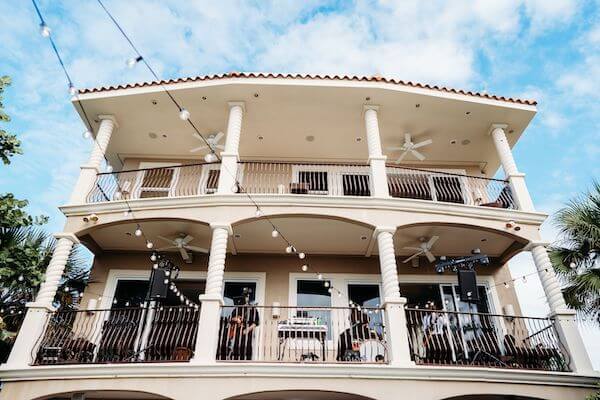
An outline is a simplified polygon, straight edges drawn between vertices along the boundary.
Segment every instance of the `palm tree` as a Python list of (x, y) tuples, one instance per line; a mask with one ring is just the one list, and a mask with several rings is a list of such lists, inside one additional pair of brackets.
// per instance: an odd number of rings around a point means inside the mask
[(578, 311), (582, 316), (592, 320), (600, 326), (600, 182), (594, 182), (592, 190), (572, 200), (556, 214), (555, 221), (560, 230), (560, 240), (551, 248), (550, 257), (554, 268), (563, 284), (563, 293), (568, 306)]

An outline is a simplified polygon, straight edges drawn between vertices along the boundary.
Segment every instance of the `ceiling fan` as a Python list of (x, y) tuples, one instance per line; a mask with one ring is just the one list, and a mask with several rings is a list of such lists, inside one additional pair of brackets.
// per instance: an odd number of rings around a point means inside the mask
[(419, 247), (405, 247), (403, 249), (417, 251), (415, 253), (403, 261), (404, 264), (411, 260), (421, 255), (425, 255), (429, 262), (434, 262), (436, 258), (431, 252), (432, 247), (436, 243), (440, 236), (433, 236), (428, 240), (424, 237), (420, 238), (420, 242)]
[(217, 149), (224, 150), (225, 146), (219, 143), (224, 136), (225, 136), (223, 132), (217, 132), (219, 133), (209, 135), (204, 139), (197, 133), (193, 133), (193, 136), (202, 141), (208, 143), (208, 147), (206, 144), (189, 150), (192, 152), (196, 152), (200, 151), (204, 149), (211, 149), (214, 153)]
[(179, 250), (182, 258), (186, 263), (192, 263), (192, 258), (193, 252), (207, 253), (210, 251), (208, 249), (190, 245), (188, 244), (195, 238), (192, 236), (184, 233), (180, 233), (177, 237), (171, 239), (161, 236), (156, 236), (160, 239), (171, 244), (171, 245), (157, 249), (157, 251), (163, 251), (175, 249)]
[(405, 141), (403, 145), (399, 147), (389, 147), (388, 150), (393, 151), (402, 151), (402, 153), (395, 163), (400, 163), (404, 159), (408, 153), (410, 153), (419, 160), (421, 161), (425, 160), (426, 157), (418, 151), (416, 149), (426, 146), (432, 143), (432, 139), (427, 139), (418, 143), (413, 143), (412, 138), (410, 133), (405, 133), (404, 136)]

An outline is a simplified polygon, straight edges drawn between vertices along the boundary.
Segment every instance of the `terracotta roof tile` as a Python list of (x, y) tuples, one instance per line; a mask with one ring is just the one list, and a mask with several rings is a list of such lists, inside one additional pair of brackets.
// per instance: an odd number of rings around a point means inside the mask
[(425, 84), (421, 83), (377, 76), (335, 75), (276, 73), (265, 73), (261, 72), (257, 73), (247, 72), (230, 72), (230, 73), (207, 75), (201, 76), (180, 78), (157, 81), (142, 82), (84, 89), (80, 90), (80, 94), (93, 93), (115, 90), (135, 88), (187, 82), (218, 80), (232, 78), (299, 79), (330, 80), (377, 82), (382, 82), (417, 88), (433, 90), (444, 92), (471, 96), (495, 100), (535, 106), (538, 102), (534, 100), (521, 99), (451, 88), (443, 86)]

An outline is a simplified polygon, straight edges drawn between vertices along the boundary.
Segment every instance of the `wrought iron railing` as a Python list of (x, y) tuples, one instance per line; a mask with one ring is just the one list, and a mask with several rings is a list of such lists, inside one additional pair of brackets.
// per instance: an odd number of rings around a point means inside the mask
[(50, 313), (46, 327), (33, 351), (32, 357), (34, 365), (65, 364), (111, 363), (166, 361), (188, 361), (194, 352), (198, 326), (199, 310), (193, 307), (177, 306), (153, 306), (116, 309), (73, 311), (59, 311)]
[(386, 363), (388, 359), (387, 339), (383, 323), (383, 308), (294, 307), (243, 306), (222, 306), (217, 355), (217, 360), (224, 361), (299, 363)]
[(390, 195), (397, 198), (407, 198), (481, 206), (511, 209), (517, 208), (508, 181), (436, 171), (394, 166), (388, 166), (386, 170)]
[(87, 203), (162, 197), (176, 197), (209, 194), (215, 193), (218, 186), (220, 163), (200, 163), (195, 164), (144, 169), (126, 170), (118, 172), (97, 174), (94, 186), (87, 197)]
[(435, 311), (420, 309), (406, 309), (407, 324), (411, 357), (417, 364), (438, 365), (455, 365), (544, 370), (553, 371), (569, 371), (569, 363), (554, 326), (555, 320), (548, 318), (539, 318), (497, 315), (493, 314)]

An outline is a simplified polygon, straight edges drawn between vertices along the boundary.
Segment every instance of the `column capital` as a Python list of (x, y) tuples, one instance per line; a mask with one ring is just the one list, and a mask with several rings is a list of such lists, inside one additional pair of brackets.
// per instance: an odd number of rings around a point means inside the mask
[(221, 296), (217, 295), (207, 294), (203, 294), (199, 295), (199, 301), (204, 304), (204, 303), (215, 302), (222, 306), (224, 305), (224, 302)]
[(228, 232), (229, 236), (232, 236), (233, 235), (233, 231), (231, 226), (230, 224), (222, 223), (211, 223), (210, 226), (211, 230), (216, 230), (214, 229), (220, 228), (224, 229)]
[(66, 239), (70, 240), (73, 244), (80, 244), (80, 240), (76, 237), (74, 233), (68, 232), (61, 232), (53, 234), (53, 237), (57, 239)]
[(504, 131), (508, 128), (508, 124), (504, 123), (492, 123), (490, 126), (488, 133), (490, 135), (492, 134), (494, 130), (499, 129), (503, 130)]
[(373, 232), (373, 235), (376, 236), (380, 233), (384, 232), (388, 232), (392, 234), (392, 235), (396, 233), (397, 228), (392, 226), (379, 226), (375, 228)]
[(233, 107), (237, 106), (241, 107), (243, 112), (245, 112), (246, 111), (245, 106), (245, 102), (243, 101), (228, 101), (228, 104), (229, 108), (233, 108)]
[(367, 111), (368, 110), (373, 110), (377, 112), (379, 111), (380, 107), (379, 105), (365, 104), (363, 106), (363, 113)]
[(374, 161), (380, 160), (386, 162), (388, 157), (386, 155), (382, 155), (380, 156), (369, 156), (368, 160), (369, 162)]
[(97, 119), (101, 121), (104, 120), (108, 120), (112, 121), (116, 128), (120, 127), (116, 119), (113, 115), (107, 114), (99, 114), (98, 116), (97, 114)]
[(543, 241), (539, 240), (541, 241), (531, 241), (522, 249), (525, 251), (530, 251), (534, 248), (539, 246), (546, 247), (550, 245), (551, 243), (547, 241)]

